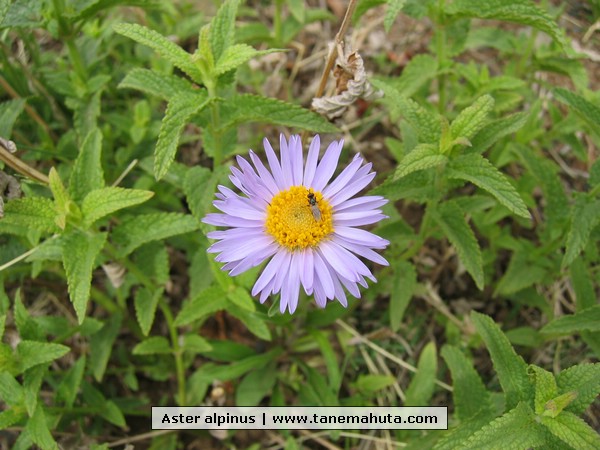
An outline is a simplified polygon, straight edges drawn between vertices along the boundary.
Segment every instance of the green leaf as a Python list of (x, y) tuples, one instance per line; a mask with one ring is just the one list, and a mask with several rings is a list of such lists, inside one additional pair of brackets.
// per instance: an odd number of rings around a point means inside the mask
[(557, 384), (561, 393), (573, 392), (577, 394), (573, 402), (566, 407), (566, 410), (576, 414), (582, 414), (597, 397), (600, 393), (600, 362), (593, 364), (579, 364), (563, 370), (556, 377)]
[(400, 260), (394, 266), (394, 274), (393, 289), (391, 293), (390, 306), (390, 326), (394, 333), (398, 331), (402, 322), (404, 314), (414, 293), (417, 283), (417, 274), (413, 264), (407, 261)]
[(594, 285), (590, 272), (582, 258), (576, 258), (570, 266), (570, 278), (576, 298), (576, 311), (579, 312), (590, 307), (594, 306), (597, 302)]
[(160, 336), (154, 336), (144, 340), (135, 346), (131, 352), (135, 355), (143, 355), (164, 354), (168, 354), (172, 352), (171, 346), (169, 342), (166, 337)]
[(83, 201), (81, 210), (84, 217), (84, 225), (88, 227), (101, 218), (119, 210), (142, 203), (150, 199), (155, 194), (150, 191), (135, 189), (126, 189), (118, 187), (107, 187), (94, 190), (87, 194)]
[(453, 384), (453, 390), (452, 394), (457, 418), (462, 422), (481, 416), (489, 422), (494, 416), (494, 409), (490, 395), (472, 364), (461, 352), (457, 347), (446, 345), (441, 349), (441, 354), (451, 372)]
[(272, 390), (277, 378), (277, 366), (272, 362), (250, 372), (241, 380), (237, 386), (235, 396), (235, 404), (239, 406), (258, 406), (263, 398), (269, 394)]
[(245, 358), (227, 365), (213, 365), (205, 364), (199, 371), (198, 378), (211, 382), (215, 380), (226, 381), (238, 378), (251, 370), (258, 368), (263, 367), (273, 361), (284, 352), (281, 348), (277, 347), (268, 352), (258, 355)]
[(544, 433), (536, 423), (536, 417), (530, 407), (524, 402), (522, 402), (502, 416), (491, 422), (473, 435), (465, 442), (456, 448), (462, 450), (472, 449), (475, 450), (498, 448), (500, 442), (502, 450), (521, 450), (527, 448), (542, 448), (546, 442)]
[(10, 6), (4, 17), (4, 21), (0, 21), (0, 28), (12, 28), (16, 27), (33, 28), (42, 26), (42, 10), (44, 6), (43, 2), (36, 0), (15, 0)]
[[(0, 26), (1, 26), (7, 13), (10, 8), (12, 0), (0, 0)], [(10, 134), (11, 133), (7, 134), (0, 133), (0, 135), (5, 136), (9, 136)], [(0, 123), (2, 123), (1, 120)]]
[(155, 31), (138, 24), (128, 23), (118, 23), (113, 25), (113, 28), (116, 32), (134, 40), (139, 43), (150, 47), (174, 65), (186, 73), (194, 80), (200, 82), (202, 81), (202, 75), (199, 70), (192, 61), (191, 55), (166, 37)]
[(124, 219), (119, 226), (115, 227), (112, 234), (114, 241), (121, 246), (119, 253), (120, 256), (126, 256), (134, 250), (144, 244), (152, 241), (165, 239), (169, 237), (194, 231), (199, 228), (199, 222), (193, 217), (189, 215), (176, 213), (153, 213), (149, 214), (141, 214)]
[(573, 92), (562, 88), (556, 88), (552, 91), (558, 100), (574, 109), (578, 114), (581, 117), (589, 124), (596, 133), (600, 135), (600, 107), (599, 107)]
[(145, 287), (140, 287), (136, 292), (134, 298), (134, 305), (137, 319), (143, 334), (147, 336), (151, 328), (154, 321), (156, 309), (159, 301), (163, 294), (163, 289), (156, 289), (152, 292)]
[(202, 318), (217, 311), (224, 309), (226, 305), (225, 300), (225, 293), (219, 286), (213, 286), (203, 291), (189, 301), (184, 303), (183, 307), (177, 316), (176, 316), (174, 324), (177, 326), (183, 326)]
[(401, 12), (407, 0), (387, 0), (387, 6), (384, 19), (384, 27), (386, 32), (389, 33), (390, 29), (399, 13)]
[(236, 94), (228, 102), (222, 105), (222, 118), (225, 123), (224, 128), (233, 127), (243, 123), (254, 122), (269, 123), (294, 128), (299, 128), (321, 133), (335, 133), (340, 130), (318, 114), (302, 107), (276, 99), (249, 94)]
[[(7, 140), (12, 134), (13, 125), (17, 118), (22, 112), (26, 103), (24, 99), (19, 98), (0, 103), (0, 135)], [(0, 25), (2, 22), (2, 12), (3, 6), (0, 1)]]
[(31, 417), (27, 424), (26, 429), (32, 441), (43, 450), (51, 450), (59, 448), (56, 442), (50, 433), (43, 408), (42, 404), (38, 404), (33, 415)]
[(21, 405), (24, 401), (24, 390), (17, 380), (11, 375), (5, 371), (3, 366), (3, 370), (0, 370), (0, 399), (9, 406), (14, 406)]
[(235, 34), (235, 20), (240, 0), (226, 0), (221, 6), (217, 12), (216, 16), (212, 20), (210, 24), (210, 32), (209, 39), (212, 51), (215, 61), (218, 61), (227, 49), (234, 44)]
[(113, 401), (107, 400), (101, 392), (93, 387), (89, 383), (84, 382), (82, 391), (85, 404), (97, 410), (97, 414), (109, 422), (122, 428), (126, 427), (125, 418), (120, 410)]
[(183, 347), (184, 351), (192, 352), (192, 354), (201, 353), (206, 353), (212, 351), (213, 349), (212, 345), (205, 339), (201, 337), (196, 334), (188, 334), (184, 336)]
[(203, 91), (198, 91), (197, 95), (192, 95), (188, 92), (177, 93), (169, 102), (161, 126), (154, 154), (155, 159), (154, 164), (154, 171), (155, 177), (158, 181), (165, 175), (174, 159), (183, 129), (192, 116), (203, 110), (208, 105), (207, 94)]
[(528, 370), (531, 374), (535, 388), (535, 392), (534, 409), (537, 415), (543, 415), (546, 411), (547, 403), (558, 395), (558, 389), (553, 374), (535, 365), (530, 365)]
[(247, 290), (241, 287), (237, 286), (234, 290), (227, 292), (227, 299), (232, 303), (234, 307), (236, 306), (248, 311), (254, 312), (256, 309), (255, 303), (250, 295)]
[(577, 313), (564, 316), (554, 319), (540, 330), (542, 333), (563, 335), (566, 334), (572, 334), (586, 330), (591, 331), (600, 331), (600, 306), (598, 304), (578, 312)]
[(503, 174), (481, 155), (472, 153), (450, 160), (446, 170), (446, 173), (449, 178), (453, 178), (467, 180), (492, 194), (498, 201), (512, 212), (522, 217), (527, 218), (531, 217), (522, 199), (516, 190)]
[(57, 390), (57, 397), (61, 403), (68, 408), (73, 406), (83, 378), (86, 361), (85, 355), (83, 355), (75, 362), (62, 378)]
[(91, 234), (73, 230), (63, 236), (62, 240), (63, 252), (63, 264), (67, 278), (69, 295), (77, 315), (78, 321), (80, 324), (84, 321), (88, 301), (90, 296), (90, 290), (92, 278), (92, 272), (96, 265), (96, 258), (104, 247), (107, 237), (107, 233), (97, 233)]
[(487, 118), (489, 114), (493, 109), (495, 101), (490, 95), (483, 95), (476, 100), (472, 105), (464, 109), (460, 113), (450, 125), (450, 132), (452, 139), (464, 138), (469, 139), (482, 129), (486, 123)]
[(561, 264), (562, 268), (568, 267), (587, 245), (591, 232), (600, 222), (600, 201), (588, 195), (577, 195), (575, 199), (575, 203), (572, 209), (570, 230), (567, 239), (565, 253)]
[(58, 230), (55, 222), (56, 212), (52, 200), (42, 197), (27, 197), (14, 199), (6, 203), (4, 208), (4, 217), (0, 219), (3, 223), (30, 228), (43, 232), (57, 232)]
[(400, 94), (407, 98), (412, 96), (423, 86), (431, 80), (436, 77), (438, 70), (438, 60), (431, 55), (427, 54), (417, 54), (404, 67), (400, 76), (386, 81), (389, 84)]
[(282, 50), (274, 49), (263, 51), (258, 51), (246, 44), (235, 44), (225, 49), (222, 55), (218, 60), (215, 67), (214, 74), (218, 76), (238, 67), (253, 58), (259, 56), (280, 51)]
[[(52, 167), (49, 172), (49, 186), (52, 192), (54, 198), (55, 206), (56, 211), (60, 213), (67, 213), (69, 209), (70, 196), (65, 188), (63, 183), (58, 173), (54, 167)], [(60, 227), (64, 229), (64, 225)]]
[(261, 339), (268, 341), (272, 339), (270, 331), (265, 322), (266, 317), (264, 315), (249, 311), (245, 309), (235, 308), (230, 307), (226, 310), (232, 315), (244, 323), (248, 330)]
[(69, 347), (60, 344), (23, 340), (17, 345), (16, 354), (20, 370), (23, 371), (40, 364), (44, 364), (50, 362), (63, 356), (70, 351)]
[(484, 281), (483, 262), (480, 247), (473, 231), (466, 220), (464, 213), (455, 201), (449, 201), (439, 205), (438, 209), (434, 211), (433, 216), (445, 235), (456, 249), (459, 259), (472, 277), (479, 289), (483, 291), (484, 285)]
[(584, 420), (569, 412), (566, 411), (553, 418), (542, 416), (540, 419), (541, 423), (555, 436), (571, 448), (578, 449), (596, 449), (600, 448), (600, 437), (597, 432), (588, 425)]
[(417, 367), (417, 371), (410, 383), (406, 391), (406, 398), (404, 402), (404, 406), (421, 406), (429, 404), (434, 390), (437, 371), (437, 356), (436, 347), (434, 342), (429, 342), (423, 349), (419, 358)]
[(359, 375), (358, 378), (354, 384), (354, 388), (363, 393), (370, 395), (388, 387), (393, 385), (396, 381), (396, 377), (389, 375), (379, 375), (369, 374), (367, 375)]
[(444, 155), (440, 154), (438, 149), (436, 146), (429, 144), (419, 144), (400, 161), (393, 176), (393, 182), (414, 172), (423, 170), (438, 166), (447, 162), (448, 158)]
[(342, 382), (342, 376), (340, 372), (340, 364), (336, 358), (336, 354), (328, 337), (325, 333), (319, 330), (309, 330), (310, 336), (318, 345), (324, 360), (329, 380), (330, 387), (336, 392), (339, 390)]
[(527, 372), (527, 366), (522, 357), (516, 354), (507, 338), (502, 332), (499, 326), (488, 316), (472, 311), (471, 318), (478, 332), (481, 336), (490, 354), (501, 385), (505, 395), (507, 409), (511, 409), (516, 406), (519, 402), (526, 402), (533, 398), (533, 390)]
[(219, 181), (227, 178), (224, 172), (225, 167), (219, 168), (215, 168), (214, 172), (202, 166), (194, 166), (187, 171), (184, 180), (183, 187), (186, 197), (188, 206), (194, 216), (200, 220), (206, 215), (212, 204), (213, 196), (207, 194), (207, 192), (214, 192)]
[(38, 365), (25, 371), (23, 375), (23, 385), (25, 404), (27, 411), (30, 416), (34, 414), (38, 401), (41, 385), (44, 378), (48, 371), (48, 367), (45, 365)]
[(101, 162), (102, 140), (102, 133), (98, 128), (94, 128), (84, 139), (78, 156), (74, 163), (69, 182), (69, 191), (74, 201), (79, 202), (91, 191), (104, 187), (104, 176)]
[(477, 0), (456, 0), (447, 6), (447, 13), (463, 17), (500, 20), (522, 24), (531, 26), (546, 33), (550, 36), (559, 44), (563, 51), (567, 52), (568, 46), (563, 32), (549, 15), (532, 2), (528, 0), (487, 0), (484, 2)]
[(103, 327), (96, 333), (91, 336), (90, 341), (90, 354), (94, 356), (88, 360), (91, 372), (97, 382), (101, 382), (105, 373), (108, 362), (113, 349), (114, 344), (121, 328), (122, 316), (120, 313), (113, 313), (105, 322)]
[(165, 100), (169, 100), (179, 94), (186, 92), (195, 92), (192, 84), (183, 78), (172, 75), (162, 74), (151, 70), (139, 68), (133, 68), (118, 85), (119, 88), (129, 88), (138, 90), (148, 94), (156, 96)]

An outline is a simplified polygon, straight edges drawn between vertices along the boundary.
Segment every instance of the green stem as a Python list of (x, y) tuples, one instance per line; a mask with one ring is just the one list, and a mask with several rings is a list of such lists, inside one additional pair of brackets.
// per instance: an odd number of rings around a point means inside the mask
[[(442, 72), (445, 70), (446, 61), (447, 57), (446, 52), (446, 29), (444, 9), (445, 4), (445, 0), (438, 0), (438, 18), (437, 23), (436, 38), (435, 42), (436, 46), (436, 51), (438, 63), (438, 70)], [(441, 73), (437, 75), (438, 87), (438, 110), (440, 114), (444, 114), (446, 109), (446, 73)]]
[(175, 359), (177, 381), (178, 385), (178, 399), (177, 403), (181, 406), (186, 406), (186, 389), (185, 370), (183, 362), (183, 349), (179, 343), (179, 336), (175, 325), (173, 316), (167, 304), (166, 304), (162, 298), (159, 302), (159, 306), (166, 320), (172, 343), (174, 359)]

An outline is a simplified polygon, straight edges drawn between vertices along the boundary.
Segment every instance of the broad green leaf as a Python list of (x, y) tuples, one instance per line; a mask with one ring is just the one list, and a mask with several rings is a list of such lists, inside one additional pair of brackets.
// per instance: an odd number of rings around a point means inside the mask
[(393, 265), (394, 273), (393, 289), (391, 293), (390, 304), (390, 326), (393, 331), (397, 332), (402, 322), (405, 312), (414, 293), (417, 282), (417, 275), (413, 264), (407, 261), (399, 261)]
[(225, 293), (219, 286), (213, 286), (203, 291), (189, 301), (184, 303), (183, 307), (175, 319), (175, 326), (183, 326), (217, 311), (225, 308)]
[(385, 31), (389, 33), (391, 27), (399, 13), (401, 12), (407, 0), (387, 0), (387, 6), (384, 19), (384, 25)]
[(23, 340), (17, 345), (16, 354), (21, 372), (40, 364), (44, 364), (50, 362), (63, 356), (70, 351), (69, 347), (60, 344)]
[(212, 20), (210, 24), (210, 32), (209, 39), (211, 48), (215, 61), (218, 61), (227, 49), (234, 44), (235, 34), (235, 20), (240, 0), (226, 0), (221, 6), (217, 12), (216, 16)]
[(597, 397), (600, 393), (600, 363), (590, 364), (582, 364), (584, 363), (562, 370), (556, 377), (557, 384), (561, 393), (575, 392), (577, 395), (573, 402), (566, 407), (566, 410), (576, 414), (582, 414)]
[(119, 210), (142, 203), (150, 199), (155, 194), (150, 191), (135, 189), (126, 189), (118, 187), (104, 187), (106, 188), (96, 189), (88, 193), (83, 200), (82, 206), (81, 210), (84, 218), (84, 225), (88, 227), (101, 218)]
[(447, 8), (447, 13), (463, 17), (500, 20), (522, 24), (531, 26), (550, 35), (561, 47), (565, 52), (569, 49), (563, 32), (549, 15), (532, 2), (528, 0), (488, 0), (484, 1), (474, 0), (454, 0)]
[(194, 231), (199, 228), (199, 222), (193, 217), (189, 215), (176, 213), (166, 213), (160, 213), (142, 214), (125, 218), (113, 231), (112, 236), (114, 240), (120, 247), (119, 256), (126, 256), (134, 250), (144, 244), (152, 241), (165, 239), (169, 237)]
[(480, 247), (473, 231), (465, 218), (465, 214), (455, 201), (449, 201), (439, 205), (438, 209), (434, 211), (433, 216), (445, 235), (456, 249), (459, 259), (472, 277), (479, 289), (483, 291), (484, 285), (484, 281), (483, 262)]
[(396, 89), (396, 91), (406, 97), (411, 97), (424, 85), (437, 76), (438, 68), (438, 60), (429, 54), (417, 54), (404, 66), (401, 76), (385, 81)]
[(597, 133), (600, 135), (600, 107), (599, 107), (571, 91), (561, 88), (556, 88), (552, 91), (558, 100), (574, 109), (592, 128)]
[(529, 407), (525, 402), (521, 402), (515, 407), (502, 416), (491, 422), (473, 435), (465, 442), (455, 448), (462, 450), (473, 449), (471, 450), (492, 449), (497, 448), (500, 442), (502, 450), (520, 450), (528, 448), (542, 448), (545, 443), (545, 436), (543, 431), (536, 422), (536, 417)]
[(280, 51), (279, 49), (274, 49), (263, 51), (259, 51), (246, 44), (235, 44), (225, 49), (222, 55), (217, 61), (214, 74), (218, 76), (238, 67), (253, 58), (259, 56)]
[(94, 356), (88, 360), (90, 369), (96, 381), (101, 382), (105, 373), (108, 362), (113, 349), (114, 344), (121, 328), (122, 316), (120, 313), (113, 313), (105, 322), (103, 328), (91, 336), (90, 341), (90, 354)]
[(487, 118), (489, 114), (493, 109), (495, 101), (490, 95), (484, 95), (480, 97), (470, 106), (461, 111), (450, 126), (450, 132), (452, 139), (464, 138), (469, 139), (481, 130), (486, 123)]
[(437, 371), (437, 354), (436, 347), (434, 342), (429, 342), (423, 349), (419, 357), (417, 368), (417, 372), (412, 379), (406, 391), (406, 398), (404, 402), (404, 406), (420, 406), (429, 404), (434, 390)]
[(162, 74), (151, 70), (139, 68), (133, 68), (118, 85), (119, 88), (129, 88), (138, 90), (148, 94), (156, 96), (165, 100), (169, 100), (177, 95), (186, 92), (195, 92), (192, 84), (183, 78), (172, 75)]
[(40, 27), (42, 24), (42, 12), (44, 5), (44, 3), (37, 0), (14, 0), (5, 13), (3, 20), (0, 23), (0, 28), (13, 28), (17, 27), (30, 28)]
[(531, 217), (522, 199), (516, 190), (503, 174), (481, 155), (472, 153), (450, 160), (446, 170), (446, 173), (449, 178), (453, 178), (467, 180), (492, 194), (498, 201), (512, 212), (522, 217), (527, 218)]
[(526, 402), (533, 398), (533, 390), (527, 372), (527, 366), (521, 356), (517, 355), (498, 325), (488, 316), (472, 311), (471, 317), (478, 332), (481, 336), (491, 356), (499, 380), (505, 395), (507, 411), (513, 408), (520, 402)]
[[(14, 123), (23, 110), (26, 103), (24, 99), (18, 98), (1, 103), (0, 104), (0, 136), (7, 139), (11, 136)], [(2, 22), (2, 12), (3, 6), (0, 0), (0, 25)]]
[(92, 272), (96, 265), (96, 258), (104, 247), (107, 237), (107, 233), (96, 233), (92, 234), (79, 231), (73, 230), (63, 236), (62, 240), (63, 252), (63, 264), (67, 278), (69, 295), (77, 315), (78, 321), (80, 324), (84, 321), (88, 301), (90, 296), (90, 290), (92, 278)]
[(249, 94), (236, 94), (226, 103), (221, 106), (224, 124), (223, 128), (229, 128), (243, 123), (254, 122), (269, 123), (294, 128), (306, 129), (312, 132), (329, 133), (334, 133), (340, 130), (320, 115), (302, 107), (276, 99)]
[(581, 418), (565, 410), (564, 412), (553, 418), (544, 416), (540, 417), (541, 423), (555, 436), (571, 448), (578, 449), (596, 449), (600, 448), (600, 435)]
[(56, 212), (52, 200), (44, 197), (25, 197), (11, 200), (5, 203), (4, 210), (4, 216), (0, 221), (3, 223), (34, 229), (43, 232), (57, 232), (58, 228), (55, 222)]
[(235, 396), (235, 404), (239, 406), (258, 406), (263, 398), (270, 393), (276, 381), (278, 372), (276, 366), (273, 362), (250, 372), (241, 380), (237, 386)]
[(0, 366), (3, 370), (0, 370), (0, 399), (9, 406), (16, 406), (22, 404), (24, 400), (24, 390), (17, 380)]
[(134, 305), (137, 319), (143, 334), (147, 336), (151, 328), (154, 321), (156, 309), (159, 301), (163, 294), (163, 289), (156, 289), (152, 292), (145, 287), (140, 287), (136, 292), (134, 298)]
[(558, 395), (558, 388), (553, 374), (535, 365), (530, 365), (528, 369), (529, 373), (531, 374), (535, 389), (534, 410), (538, 416), (546, 412), (548, 402)]
[(91, 191), (104, 187), (104, 176), (101, 162), (102, 140), (102, 133), (98, 128), (94, 128), (84, 139), (78, 156), (74, 163), (69, 182), (69, 191), (74, 201), (79, 202)]
[(170, 270), (169, 255), (165, 243), (160, 241), (154, 241), (154, 242), (146, 244), (139, 248), (135, 253), (133, 259), (134, 262), (147, 278), (149, 278), (162, 288), (169, 280), (170, 276), (169, 272)]
[(265, 322), (266, 316), (257, 313), (249, 311), (245, 309), (229, 307), (227, 309), (228, 313), (232, 315), (244, 323), (250, 332), (261, 339), (268, 341), (271, 341), (271, 334), (269, 329)]
[(586, 330), (596, 332), (600, 331), (600, 306), (598, 304), (576, 313), (556, 318), (549, 323), (540, 330), (542, 333), (563, 335), (564, 334), (572, 334)]
[(42, 404), (38, 403), (34, 413), (29, 420), (25, 429), (27, 430), (32, 441), (43, 450), (47, 450), (60, 449), (50, 432)]
[(113, 25), (113, 28), (116, 32), (134, 40), (139, 43), (150, 47), (174, 65), (186, 73), (194, 80), (200, 82), (202, 81), (202, 76), (199, 70), (192, 61), (191, 55), (166, 37), (155, 31), (138, 24), (128, 23), (118, 23)]
[(600, 222), (600, 201), (588, 195), (577, 195), (572, 211), (570, 229), (567, 239), (565, 253), (562, 262), (562, 268), (568, 267), (587, 245), (591, 232)]
[(207, 94), (203, 91), (198, 91), (198, 94), (192, 95), (189, 93), (179, 93), (170, 100), (163, 118), (154, 154), (155, 159), (154, 164), (154, 171), (155, 177), (158, 181), (165, 175), (174, 159), (183, 129), (192, 116), (203, 110), (208, 105)]
[(414, 172), (423, 170), (438, 166), (447, 162), (448, 158), (444, 155), (440, 154), (436, 146), (429, 144), (419, 144), (400, 161), (393, 176), (393, 180), (397, 180)]
[(446, 344), (441, 351), (441, 355), (444, 359), (452, 375), (453, 389), (452, 394), (457, 418), (462, 422), (481, 416), (489, 421), (494, 417), (494, 409), (490, 395), (486, 389), (480, 377), (473, 367), (473, 363), (466, 358), (458, 348)]
[(211, 382), (215, 380), (226, 381), (235, 379), (256, 368), (263, 367), (273, 361), (283, 353), (282, 348), (276, 347), (268, 352), (258, 355), (245, 358), (227, 365), (213, 365), (205, 364), (200, 370), (199, 378)]
[(154, 336), (144, 340), (135, 346), (131, 352), (135, 355), (143, 355), (164, 354), (168, 354), (172, 352), (171, 346), (169, 342), (166, 337), (160, 336)]
[(194, 354), (199, 353), (206, 353), (212, 351), (213, 349), (212, 345), (205, 339), (201, 337), (196, 334), (188, 334), (184, 336), (183, 345), (183, 349)]

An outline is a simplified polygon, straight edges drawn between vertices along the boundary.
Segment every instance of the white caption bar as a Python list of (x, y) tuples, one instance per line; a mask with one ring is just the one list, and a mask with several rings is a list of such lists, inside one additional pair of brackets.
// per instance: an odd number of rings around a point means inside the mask
[(152, 429), (268, 429), (275, 430), (279, 429), (362, 430), (387, 429), (447, 429), (447, 407), (152, 407)]

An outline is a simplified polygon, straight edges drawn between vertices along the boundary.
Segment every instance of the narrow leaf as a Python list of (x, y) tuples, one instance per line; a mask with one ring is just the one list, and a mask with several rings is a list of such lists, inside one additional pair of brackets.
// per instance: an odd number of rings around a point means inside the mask
[(84, 139), (78, 156), (74, 163), (69, 182), (69, 191), (74, 201), (78, 202), (82, 200), (90, 191), (104, 187), (104, 176), (101, 162), (102, 140), (102, 133), (98, 128), (94, 128)]
[(562, 88), (557, 88), (553, 90), (554, 94), (558, 100), (574, 109), (592, 128), (596, 133), (600, 135), (600, 107), (599, 107), (573, 92)]
[(194, 92), (192, 84), (183, 78), (177, 76), (162, 74), (151, 70), (139, 68), (133, 68), (118, 85), (119, 88), (126, 88), (135, 89), (151, 95), (159, 97), (165, 100), (169, 100), (179, 94), (186, 92)]
[(553, 320), (540, 330), (542, 333), (563, 335), (576, 333), (584, 331), (584, 330), (597, 332), (600, 331), (600, 306), (598, 304), (576, 313), (560, 317)]
[(384, 27), (386, 32), (389, 33), (390, 29), (396, 18), (403, 8), (407, 0), (387, 0), (387, 8), (385, 13), (384, 22)]
[(16, 353), (19, 366), (21, 371), (23, 371), (40, 364), (45, 364), (61, 357), (70, 351), (69, 347), (59, 344), (22, 340), (17, 346)]
[(482, 129), (486, 123), (487, 117), (494, 107), (494, 99), (489, 95), (484, 95), (480, 97), (470, 106), (461, 111), (454, 121), (450, 124), (450, 132), (453, 139), (462, 138), (460, 137), (469, 139)]
[(91, 372), (97, 382), (101, 382), (105, 373), (107, 365), (113, 349), (114, 344), (121, 328), (122, 316), (119, 312), (110, 316), (99, 331), (92, 335), (90, 339), (90, 354), (95, 356), (88, 360)]
[(225, 0), (217, 12), (216, 16), (212, 20), (210, 24), (210, 33), (209, 40), (211, 45), (212, 53), (216, 62), (220, 59), (222, 54), (231, 46), (234, 44), (235, 32), (235, 20), (240, 0)]
[(38, 403), (34, 413), (29, 420), (27, 424), (26, 429), (32, 441), (43, 450), (58, 450), (58, 445), (52, 436), (49, 429), (43, 407), (41, 403)]
[(583, 250), (587, 244), (592, 231), (600, 222), (600, 201), (590, 196), (582, 194), (576, 196), (572, 210), (570, 230), (567, 239), (565, 253), (562, 262), (562, 268), (568, 267)]
[(201, 379), (211, 382), (215, 380), (226, 381), (238, 378), (249, 371), (266, 365), (282, 354), (283, 350), (277, 347), (268, 352), (258, 355), (245, 358), (227, 365), (209, 365), (207, 364), (200, 369), (201, 374), (196, 375)]
[(156, 309), (159, 301), (163, 294), (163, 289), (156, 289), (152, 292), (145, 287), (141, 287), (136, 292), (134, 298), (134, 305), (137, 319), (143, 334), (147, 337), (154, 321)]
[(430, 342), (423, 348), (418, 362), (417, 371), (410, 383), (406, 392), (406, 399), (403, 406), (420, 406), (429, 404), (435, 385), (437, 370), (437, 355), (435, 343)]
[(225, 308), (225, 304), (224, 300), (225, 294), (223, 290), (217, 286), (212, 286), (199, 294), (184, 304), (182, 309), (175, 319), (175, 326), (183, 326), (217, 311)]
[(172, 352), (172, 350), (169, 341), (165, 337), (161, 336), (154, 336), (144, 340), (135, 346), (131, 352), (135, 355), (143, 355), (164, 354), (168, 354)]
[(391, 293), (390, 306), (390, 325), (393, 331), (398, 331), (402, 322), (404, 314), (414, 293), (417, 283), (417, 275), (413, 264), (407, 261), (400, 261), (394, 265), (394, 275), (393, 289)]
[(118, 187), (107, 187), (90, 191), (83, 200), (82, 207), (82, 211), (84, 218), (84, 224), (88, 227), (101, 218), (119, 210), (145, 202), (155, 194), (150, 191), (134, 189), (126, 189)]
[(528, 118), (528, 112), (521, 112), (492, 121), (483, 126), (474, 136), (471, 140), (470, 138), (473, 152), (482, 153), (489, 148), (500, 139), (521, 129), (525, 124)]
[(414, 172), (423, 170), (438, 166), (447, 162), (448, 158), (444, 155), (440, 154), (436, 146), (429, 144), (419, 144), (400, 161), (393, 176), (393, 180), (397, 180)]
[(258, 51), (246, 44), (235, 44), (226, 49), (216, 63), (215, 71), (215, 75), (221, 75), (229, 71), (238, 67), (253, 58), (259, 56), (280, 51), (279, 49), (274, 49), (263, 51)]
[[(0, 136), (6, 139), (10, 138), (15, 121), (22, 112), (25, 106), (26, 100), (19, 98), (0, 103)], [(0, 25), (2, 21), (2, 3), (0, 0)], [(1, 0), (5, 2), (9, 0)]]

